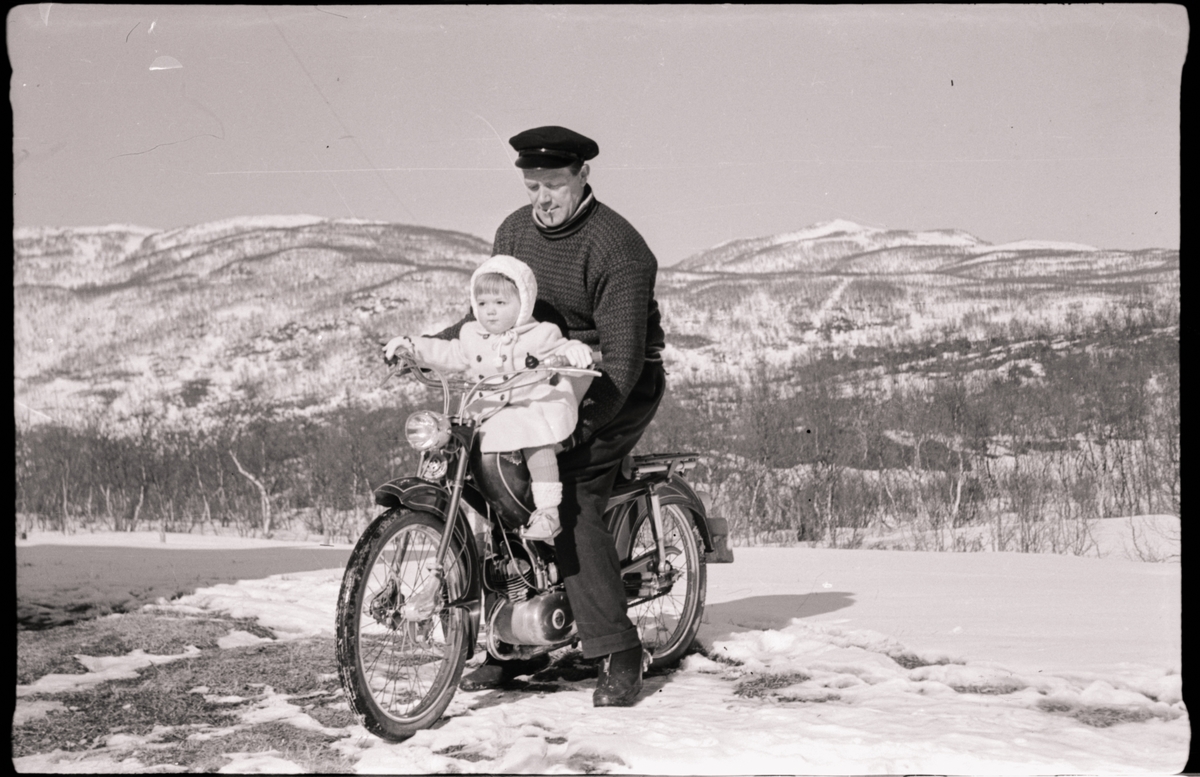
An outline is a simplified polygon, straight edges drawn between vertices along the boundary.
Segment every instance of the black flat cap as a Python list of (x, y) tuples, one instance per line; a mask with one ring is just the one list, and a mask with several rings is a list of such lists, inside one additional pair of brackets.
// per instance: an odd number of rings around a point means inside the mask
[(569, 129), (557, 126), (545, 126), (524, 131), (512, 137), (509, 143), (519, 153), (515, 164), (520, 169), (543, 168), (553, 169), (565, 167), (577, 162), (588, 161), (599, 154), (598, 144), (589, 138)]

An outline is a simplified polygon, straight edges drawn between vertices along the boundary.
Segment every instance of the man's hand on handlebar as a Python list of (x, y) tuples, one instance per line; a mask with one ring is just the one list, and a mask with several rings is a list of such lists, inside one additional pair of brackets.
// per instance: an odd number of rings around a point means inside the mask
[(590, 367), (593, 363), (593, 353), (591, 347), (579, 341), (572, 341), (562, 348), (561, 354), (570, 366), (582, 369)]
[(396, 359), (395, 355), (397, 350), (402, 350), (410, 354), (415, 351), (414, 345), (409, 337), (405, 336), (398, 336), (388, 341), (383, 347), (384, 353), (384, 362), (390, 365), (395, 363)]
[(541, 358), (536, 357), (531, 354), (527, 356), (525, 363), (526, 368), (532, 369), (540, 366), (544, 368), (570, 368), (588, 370), (595, 370), (599, 366), (601, 354), (597, 351), (592, 351), (590, 347), (574, 340), (557, 352)]

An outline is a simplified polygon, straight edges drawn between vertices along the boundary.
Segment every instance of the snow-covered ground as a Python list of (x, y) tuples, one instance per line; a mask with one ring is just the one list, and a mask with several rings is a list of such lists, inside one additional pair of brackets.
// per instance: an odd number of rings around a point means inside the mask
[[(1179, 772), (1187, 757), (1190, 727), (1181, 697), (1180, 566), (1127, 560), (1010, 553), (937, 553), (799, 548), (737, 548), (735, 564), (709, 566), (708, 607), (699, 638), (716, 661), (694, 654), (673, 674), (648, 679), (643, 701), (630, 710), (592, 708), (593, 680), (570, 684), (560, 693), (515, 693), (497, 701), (494, 692), (458, 693), (443, 725), (398, 744), (382, 742), (355, 725), (337, 746), (356, 756), (363, 773), (492, 773), (799, 774), (823, 773), (1118, 774)], [(254, 617), (286, 639), (332, 634), (340, 568), (212, 586), (172, 604)], [(319, 725), (284, 697), (268, 697), (247, 713), (307, 726)], [(267, 753), (236, 759), (226, 771), (285, 771), (295, 767)], [(18, 762), (20, 770), (62, 769), (39, 755)], [(115, 658), (93, 671), (119, 672)], [(146, 666), (152, 658), (135, 654), (127, 661)], [(229, 647), (255, 637), (234, 635)], [(61, 675), (38, 683), (62, 684)]]

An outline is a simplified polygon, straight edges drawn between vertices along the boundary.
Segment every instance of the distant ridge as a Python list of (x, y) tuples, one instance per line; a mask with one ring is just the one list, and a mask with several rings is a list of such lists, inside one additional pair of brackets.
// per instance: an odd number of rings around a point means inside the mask
[(1068, 242), (1037, 240), (1022, 240), (996, 245), (990, 244), (965, 231), (956, 229), (912, 230), (890, 229), (864, 226), (842, 218), (811, 225), (800, 230), (768, 236), (730, 240), (681, 261), (672, 269), (688, 272), (774, 273), (783, 272), (878, 271), (933, 271), (971, 257), (999, 253), (1026, 258), (1036, 255), (1094, 253), (1102, 250), (1092, 246)]
[(238, 217), (166, 230), (121, 226), (65, 228), (51, 227), (14, 229), (14, 285), (49, 285), (71, 288), (163, 280), (176, 277), (199, 277), (249, 263), (257, 263), (293, 252), (323, 252), (352, 261), (370, 261), (390, 263), (445, 262), (458, 266), (461, 256), (476, 256), (490, 251), (490, 244), (474, 236), (453, 231), (375, 221), (322, 218), (308, 215)]

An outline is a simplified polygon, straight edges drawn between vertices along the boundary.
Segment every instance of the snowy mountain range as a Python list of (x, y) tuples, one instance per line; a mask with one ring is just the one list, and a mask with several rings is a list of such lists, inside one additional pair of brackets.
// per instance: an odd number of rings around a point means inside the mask
[(787, 272), (870, 274), (897, 272), (962, 272), (1004, 259), (1010, 274), (1024, 267), (1050, 261), (1062, 266), (1072, 262), (1082, 262), (1086, 265), (1102, 261), (1124, 264), (1128, 270), (1138, 270), (1153, 266), (1171, 251), (1104, 251), (1088, 245), (1058, 241), (1024, 240), (996, 245), (985, 242), (965, 231), (953, 229), (914, 231), (863, 226), (850, 221), (838, 219), (813, 225), (799, 231), (769, 236), (728, 241), (684, 260), (673, 269), (683, 271), (763, 274)]
[[(14, 229), (14, 386), (17, 412), (34, 420), (109, 409), (123, 416), (153, 403), (171, 414), (209, 413), (230, 398), (265, 397), (289, 407), (320, 409), (350, 394), (379, 399), (378, 343), (397, 333), (427, 333), (457, 320), (468, 307), (464, 281), (491, 249), (487, 241), (462, 233), (397, 224), (299, 215), (238, 218), (164, 231), (132, 226)], [(1175, 250), (1113, 251), (1073, 244), (1030, 240), (994, 246), (960, 230), (911, 231), (875, 228), (837, 219), (785, 234), (728, 241), (660, 271), (657, 291), (667, 331), (666, 359), (675, 380), (745, 381), (755, 363), (785, 364), (806, 352), (958, 337), (981, 338), (996, 326), (1053, 329), (1066, 321), (1082, 322), (1117, 305), (1149, 305), (1178, 296), (1179, 254)]]

